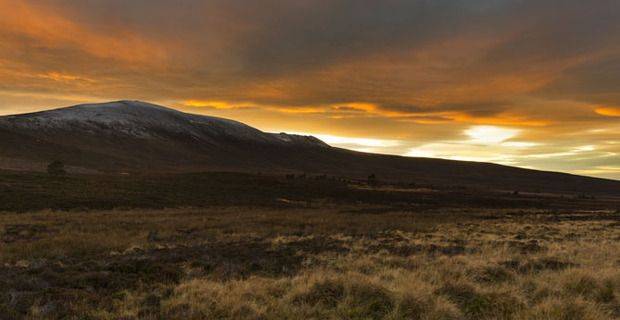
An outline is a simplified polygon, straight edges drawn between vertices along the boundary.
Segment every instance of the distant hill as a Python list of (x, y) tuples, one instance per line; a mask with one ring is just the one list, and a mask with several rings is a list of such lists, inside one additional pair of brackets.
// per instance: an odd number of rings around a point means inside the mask
[(415, 158), (364, 153), (332, 147), (312, 136), (267, 133), (233, 120), (190, 114), (140, 101), (119, 101), (100, 104), (87, 104), (36, 113), (0, 117), (0, 168), (19, 169), (40, 168), (47, 162), (57, 159), (81, 172), (167, 172), (234, 171), (277, 173), (289, 172), (334, 175), (362, 179), (373, 173), (380, 179), (432, 184), (472, 186), (510, 190), (620, 195), (620, 181), (593, 178), (559, 173), (530, 170), (487, 163), (469, 162), (427, 158)]

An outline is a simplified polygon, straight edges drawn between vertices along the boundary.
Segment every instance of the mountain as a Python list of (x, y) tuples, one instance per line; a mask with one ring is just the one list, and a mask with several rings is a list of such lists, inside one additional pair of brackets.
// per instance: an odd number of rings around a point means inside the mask
[(45, 161), (59, 159), (69, 164), (105, 171), (166, 171), (208, 169), (226, 169), (270, 166), (269, 162), (251, 155), (267, 149), (286, 150), (330, 147), (315, 137), (266, 133), (236, 121), (213, 117), (195, 115), (139, 101), (120, 101), (109, 103), (81, 105), (49, 111), (20, 115), (0, 117), (0, 155), (4, 157)]
[(57, 159), (76, 169), (84, 171), (117, 172), (184, 172), (216, 170), (281, 173), (288, 172), (323, 174), (362, 178), (374, 173), (381, 179), (449, 185), (473, 186), (526, 191), (556, 191), (561, 192), (620, 195), (620, 181), (601, 179), (517, 168), (494, 164), (425, 158), (414, 158), (364, 153), (332, 147), (312, 136), (267, 133), (233, 120), (190, 114), (140, 101), (119, 101), (100, 104), (87, 104), (36, 113), (0, 117), (0, 167), (23, 167), (42, 168), (45, 163)]

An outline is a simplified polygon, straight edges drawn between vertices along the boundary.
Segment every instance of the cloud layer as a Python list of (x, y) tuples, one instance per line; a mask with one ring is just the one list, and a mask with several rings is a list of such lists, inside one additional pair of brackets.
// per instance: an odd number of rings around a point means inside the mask
[[(141, 99), (170, 105), (183, 110), (235, 118), (266, 130), (306, 132), (328, 135), (337, 144), (381, 152), (493, 161), (523, 166), (620, 178), (620, 2), (613, 0), (475, 0), (465, 1), (443, 0), (355, 0), (229, 1), (102, 0), (86, 1), (56, 0), (0, 1), (0, 114), (23, 112), (90, 101), (121, 99)], [(485, 127), (490, 137), (474, 139), (468, 134)], [(503, 132), (515, 133), (504, 141), (493, 136)], [(371, 140), (373, 145), (357, 146)], [(388, 141), (384, 147), (376, 141)]]

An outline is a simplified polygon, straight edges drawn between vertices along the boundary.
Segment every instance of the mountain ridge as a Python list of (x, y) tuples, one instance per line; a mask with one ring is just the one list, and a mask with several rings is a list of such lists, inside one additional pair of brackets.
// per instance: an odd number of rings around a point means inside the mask
[(104, 172), (167, 172), (234, 171), (278, 173), (289, 172), (336, 175), (362, 179), (373, 173), (382, 179), (453, 185), (476, 186), (526, 191), (547, 190), (566, 192), (620, 194), (620, 181), (512, 167), (489, 163), (459, 161), (429, 158), (415, 158), (365, 153), (332, 147), (315, 137), (265, 132), (233, 120), (192, 114), (140, 101), (121, 100), (102, 104), (86, 104), (40, 112), (0, 117), (0, 158), (44, 162), (58, 159), (69, 165)]
[(147, 138), (151, 132), (144, 130), (146, 126), (156, 126), (178, 133), (190, 133), (199, 138), (195, 125), (208, 125), (215, 133), (233, 136), (241, 139), (260, 140), (264, 142), (291, 143), (307, 142), (327, 146), (326, 144), (315, 137), (281, 133), (277, 134), (263, 132), (259, 130), (237, 121), (223, 118), (186, 113), (173, 109), (140, 101), (121, 100), (107, 103), (84, 104), (44, 111), (0, 117), (0, 122), (4, 121), (16, 125), (37, 130), (46, 129), (50, 130), (61, 129), (63, 125), (73, 125), (82, 126), (90, 124), (108, 125), (118, 133), (140, 136)]

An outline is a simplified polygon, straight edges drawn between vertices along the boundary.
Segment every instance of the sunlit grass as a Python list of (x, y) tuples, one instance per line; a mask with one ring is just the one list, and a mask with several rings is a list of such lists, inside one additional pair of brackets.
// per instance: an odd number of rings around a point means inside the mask
[(556, 214), (540, 211), (472, 209), (447, 209), (418, 213), (395, 210), (381, 213), (362, 207), (328, 207), (320, 209), (265, 209), (245, 207), (222, 208), (75, 212), (49, 212), (0, 215), (0, 230), (4, 230), (0, 259), (5, 277), (2, 284), (5, 290), (0, 296), (0, 310), (18, 319), (22, 316), (33, 319), (58, 318), (63, 314), (94, 319), (459, 319), (616, 319), (620, 314), (620, 271), (618, 258), (620, 233), (613, 213), (562, 216), (564, 220), (558, 220)]

